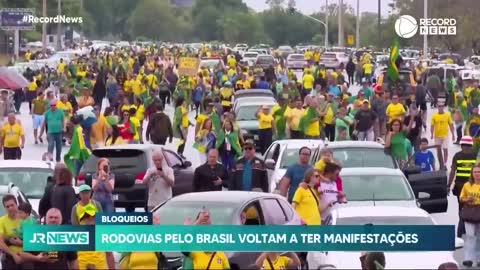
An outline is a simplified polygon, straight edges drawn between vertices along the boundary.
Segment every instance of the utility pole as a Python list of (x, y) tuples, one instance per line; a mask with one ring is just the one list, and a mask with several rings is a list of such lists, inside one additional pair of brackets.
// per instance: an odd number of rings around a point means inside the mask
[[(61, 50), (62, 44), (62, 38), (61, 40), (62, 35), (61, 30), (62, 32), (62, 26), (60, 22), (57, 25), (57, 50)], [(57, 10), (57, 14), (59, 17), (62, 13), (61, 4), (61, 0), (57, 0), (58, 2)]]
[(360, 32), (360, 6), (359, 1), (361, 0), (357, 0), (357, 7), (356, 26), (356, 42), (355, 40), (356, 48), (358, 49), (360, 44), (360, 40), (359, 36)]
[[(423, 55), (425, 59), (428, 58), (428, 42), (427, 35), (424, 35), (423, 38)], [(424, 0), (424, 18), (427, 19), (428, 15), (428, 0)]]
[(343, 47), (344, 45), (344, 40), (343, 21), (343, 0), (339, 0), (339, 4), (338, 23), (338, 45), (339, 47)]
[(326, 31), (325, 32), (325, 50), (326, 50), (329, 44), (329, 30), (328, 25), (329, 13), (328, 0), (325, 0), (326, 7), (325, 24)]
[(378, 40), (377, 47), (380, 48), (381, 46), (382, 37), (381, 20), (381, 0), (378, 0), (378, 16), (377, 20), (378, 34)]
[[(45, 55), (46, 53), (46, 44), (47, 26), (45, 22), (42, 25), (42, 54)], [(44, 18), (47, 17), (47, 0), (43, 0), (42, 11), (42, 15)]]

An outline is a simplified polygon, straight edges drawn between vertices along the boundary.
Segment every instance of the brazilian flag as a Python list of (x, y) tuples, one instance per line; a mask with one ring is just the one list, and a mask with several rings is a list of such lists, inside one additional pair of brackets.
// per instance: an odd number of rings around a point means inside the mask
[(397, 65), (397, 60), (399, 56), (399, 44), (397, 39), (395, 38), (392, 46), (390, 49), (390, 54), (387, 67), (387, 74), (389, 77), (391, 81), (396, 81), (398, 77), (399, 73), (399, 69)]
[(308, 107), (306, 111), (300, 120), (299, 126), (299, 130), (304, 134), (306, 133), (304, 132), (308, 129), (309, 125), (313, 122), (311, 121), (318, 116), (316, 110), (310, 107)]
[(83, 131), (79, 124), (74, 129), (73, 133), (70, 148), (64, 156), (64, 161), (67, 168), (76, 176), (76, 171), (74, 165), (74, 160), (77, 160), (82, 163), (86, 161), (91, 154), (90, 150), (86, 147), (83, 134)]

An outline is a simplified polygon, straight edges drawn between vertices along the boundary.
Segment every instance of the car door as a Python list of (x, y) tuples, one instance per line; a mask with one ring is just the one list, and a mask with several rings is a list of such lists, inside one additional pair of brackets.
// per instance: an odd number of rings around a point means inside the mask
[(271, 181), (274, 172), (276, 167), (280, 153), (280, 144), (274, 142), (267, 150), (265, 153), (264, 157), (264, 161), (266, 164), (266, 166), (268, 162), (269, 164), (267, 167), (268, 180)]
[[(428, 148), (434, 155), (435, 159), (435, 168), (436, 170), (428, 172), (422, 172), (420, 167), (412, 165), (407, 168), (404, 172), (422, 209), (430, 213), (443, 213), (447, 211), (448, 203), (447, 195), (448, 197), (447, 180), (447, 169), (444, 164), (442, 150), (440, 146), (429, 146)], [(414, 165), (414, 162), (410, 163)]]
[(186, 193), (192, 192), (193, 186), (193, 174), (192, 170), (184, 166), (185, 161), (176, 153), (170, 150), (162, 148), (162, 150), (165, 158), (169, 166), (174, 170), (175, 184), (172, 191), (172, 195), (175, 196)]
[(265, 223), (265, 225), (284, 225), (289, 222), (289, 218), (288, 218), (279, 201), (275, 198), (263, 198), (261, 201), (261, 205), (263, 218)]

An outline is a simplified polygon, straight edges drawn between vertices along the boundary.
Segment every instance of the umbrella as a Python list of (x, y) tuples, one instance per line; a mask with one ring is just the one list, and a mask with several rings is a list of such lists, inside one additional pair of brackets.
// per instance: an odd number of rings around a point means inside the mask
[(18, 71), (4, 67), (0, 67), (0, 88), (7, 89), (15, 90), (20, 89), (27, 87), (28, 87), (29, 83), (28, 81), (22, 74), (18, 73)]

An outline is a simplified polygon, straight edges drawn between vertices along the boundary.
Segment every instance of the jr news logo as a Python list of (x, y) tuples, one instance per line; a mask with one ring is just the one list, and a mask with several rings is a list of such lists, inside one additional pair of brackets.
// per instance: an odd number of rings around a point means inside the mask
[(416, 35), (419, 29), (420, 35), (437, 35), (435, 36), (444, 35), (456, 35), (456, 19), (452, 18), (420, 18), (418, 24), (416, 19), (409, 15), (402, 15), (396, 20), (395, 25), (395, 31), (397, 35), (403, 38), (410, 38)]
[(61, 245), (89, 245), (89, 232), (70, 232), (72, 231), (66, 232), (59, 231), (55, 232), (38, 233), (38, 232), (34, 233), (32, 238), (29, 242), (33, 244)]

